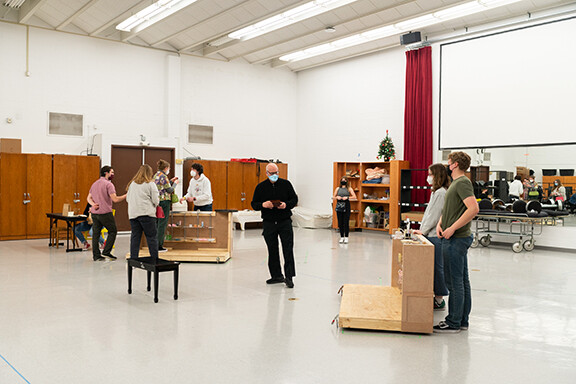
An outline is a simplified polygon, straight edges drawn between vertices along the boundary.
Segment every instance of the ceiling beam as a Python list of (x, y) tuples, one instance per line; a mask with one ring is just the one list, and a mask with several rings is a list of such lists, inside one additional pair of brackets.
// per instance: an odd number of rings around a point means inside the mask
[(47, 2), (47, 0), (31, 0), (23, 3), (19, 10), (19, 18), (18, 22), (21, 24), (25, 24), (34, 14), (39, 8)]
[[(230, 58), (231, 61), (240, 57), (245, 57), (251, 54), (266, 50), (275, 46), (276, 46), (294, 41), (316, 34), (316, 33), (324, 31), (324, 29), (319, 29), (314, 31), (275, 43), (249, 52), (244, 54), (235, 56)], [(405, 0), (403, 1), (384, 8), (379, 9), (379, 10), (366, 13), (362, 15), (353, 17), (343, 21), (333, 26), (336, 27), (343, 26), (348, 23), (360, 20), (360, 19), (377, 14), (381, 12), (387, 11), (394, 8), (398, 6), (416, 2), (418, 0)], [(254, 64), (260, 64), (272, 60), (279, 55), (275, 55), (269, 57), (251, 62)], [(377, 28), (376, 26), (371, 28)]]
[(231, 12), (248, 4), (258, 0), (247, 0), (237, 4), (222, 11), (222, 12), (215, 14), (188, 27), (161, 39), (151, 44), (152, 46), (156, 46), (166, 42), (180, 35), (191, 31), (200, 26), (226, 14)]
[(90, 0), (89, 2), (76, 12), (63, 22), (55, 28), (57, 29), (55, 30), (61, 30), (68, 25), (73, 22), (76, 18), (87, 10), (95, 4), (101, 0)]
[(150, 4), (150, 0), (144, 0), (129, 8), (103, 25), (98, 28), (89, 34), (91, 36), (95, 36), (112, 26), (112, 25), (117, 24), (133, 14), (134, 14), (143, 9)]
[(180, 49), (180, 51), (195, 51), (204, 48), (204, 44), (205, 44), (223, 37), (230, 33), (266, 19), (270, 17), (286, 11), (306, 3), (311, 0), (302, 0), (291, 5), (267, 14), (261, 17), (250, 21), (239, 26), (236, 26), (218, 34), (210, 37), (194, 44), (190, 45)]

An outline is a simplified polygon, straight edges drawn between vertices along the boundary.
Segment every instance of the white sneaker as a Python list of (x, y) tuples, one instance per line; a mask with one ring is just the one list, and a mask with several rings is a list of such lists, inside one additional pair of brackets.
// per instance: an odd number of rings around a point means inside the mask
[(340, 238), (339, 243), (342, 243), (340, 244), (344, 243), (344, 238), (342, 238), (344, 237)]
[(345, 237), (343, 242), (344, 244), (348, 244), (348, 239), (349, 238)]

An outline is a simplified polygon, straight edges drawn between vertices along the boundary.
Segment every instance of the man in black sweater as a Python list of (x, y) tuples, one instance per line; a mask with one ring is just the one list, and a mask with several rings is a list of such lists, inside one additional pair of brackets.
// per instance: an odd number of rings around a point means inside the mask
[[(265, 283), (269, 284), (286, 283), (287, 288), (293, 288), (294, 284), (292, 279), (295, 275), (295, 265), (293, 251), (294, 236), (292, 227), (291, 210), (298, 203), (298, 198), (291, 183), (287, 180), (278, 177), (278, 168), (276, 164), (271, 163), (266, 166), (266, 172), (268, 179), (258, 184), (255, 190), (251, 204), (254, 210), (261, 211), (263, 222), (263, 236), (267, 245), (269, 258), (268, 265), (271, 276)], [(284, 259), (284, 276), (282, 273), (278, 243), (278, 237), (280, 237)]]

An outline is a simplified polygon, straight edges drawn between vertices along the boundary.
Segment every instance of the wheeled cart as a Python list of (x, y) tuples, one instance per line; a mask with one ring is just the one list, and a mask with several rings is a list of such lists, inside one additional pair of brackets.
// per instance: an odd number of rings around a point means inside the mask
[(527, 251), (533, 251), (535, 244), (534, 236), (541, 234), (547, 217), (530, 217), (526, 215), (480, 214), (473, 220), (474, 226), (473, 241), (471, 245), (474, 248), (479, 246), (488, 247), (491, 243), (494, 236), (510, 237), (514, 239), (512, 246), (512, 250), (517, 253), (521, 252), (523, 249)]

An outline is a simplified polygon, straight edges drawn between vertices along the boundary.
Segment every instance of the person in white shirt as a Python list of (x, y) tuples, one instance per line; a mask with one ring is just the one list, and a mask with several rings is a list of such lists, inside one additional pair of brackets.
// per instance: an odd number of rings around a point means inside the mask
[(201, 211), (212, 211), (213, 209), (212, 203), (213, 203), (210, 180), (204, 175), (203, 166), (195, 162), (192, 166), (190, 183), (186, 195), (181, 198), (180, 203), (185, 200), (194, 204), (194, 210)]
[(520, 199), (520, 197), (524, 195), (523, 194), (524, 188), (522, 182), (522, 178), (520, 175), (516, 175), (512, 183), (510, 184), (509, 189), (509, 199), (512, 201)]

